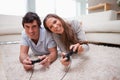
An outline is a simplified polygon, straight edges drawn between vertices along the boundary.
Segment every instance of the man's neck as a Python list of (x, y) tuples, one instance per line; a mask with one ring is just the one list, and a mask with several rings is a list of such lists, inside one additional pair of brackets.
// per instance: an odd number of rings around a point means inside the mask
[(32, 39), (33, 42), (37, 45), (37, 44), (39, 40), (39, 34), (36, 39)]
[(39, 39), (36, 40), (34, 39), (31, 40), (37, 45)]

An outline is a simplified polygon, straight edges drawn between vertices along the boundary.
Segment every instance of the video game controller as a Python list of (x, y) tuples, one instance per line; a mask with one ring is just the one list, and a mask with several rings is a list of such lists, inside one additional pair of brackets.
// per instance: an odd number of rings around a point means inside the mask
[(38, 63), (42, 61), (43, 60), (44, 60), (44, 58), (42, 59), (32, 60), (31, 61), (33, 66), (35, 63)]
[(70, 52), (67, 53), (64, 58), (66, 57), (68, 59), (65, 61), (70, 61), (70, 56), (75, 53), (77, 52), (75, 51), (74, 53), (73, 49), (73, 47), (70, 51)]

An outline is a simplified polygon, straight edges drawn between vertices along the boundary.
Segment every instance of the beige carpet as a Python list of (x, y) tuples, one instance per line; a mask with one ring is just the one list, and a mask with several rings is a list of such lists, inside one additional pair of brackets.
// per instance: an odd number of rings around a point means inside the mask
[(60, 64), (59, 59), (59, 58), (52, 64), (51, 64), (49, 68), (44, 68), (41, 66), (37, 64), (36, 63), (34, 69), (33, 73), (31, 72), (27, 72), (25, 71), (20, 63), (18, 58), (19, 54), (19, 44), (10, 44), (8, 45), (0, 45), (0, 80), (120, 80), (120, 48), (109, 47), (101, 46), (94, 45), (90, 44), (90, 49), (85, 55), (81, 55), (76, 57), (76, 55), (75, 54), (72, 58), (72, 62), (70, 66), (70, 68), (65, 68)]

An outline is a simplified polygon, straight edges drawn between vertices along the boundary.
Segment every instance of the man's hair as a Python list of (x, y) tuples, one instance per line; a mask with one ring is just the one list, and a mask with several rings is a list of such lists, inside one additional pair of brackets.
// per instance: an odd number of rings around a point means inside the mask
[(39, 17), (36, 13), (32, 12), (27, 12), (23, 18), (22, 21), (23, 28), (24, 27), (24, 23), (31, 23), (35, 20), (36, 20), (39, 27), (41, 26), (41, 21)]

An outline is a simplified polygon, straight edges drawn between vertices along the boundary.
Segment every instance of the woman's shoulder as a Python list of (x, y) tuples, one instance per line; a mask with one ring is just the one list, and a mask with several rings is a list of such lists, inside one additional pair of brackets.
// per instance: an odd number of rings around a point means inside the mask
[(80, 21), (76, 20), (71, 20), (68, 22), (71, 26), (71, 27), (75, 29), (75, 30), (81, 27), (82, 26)]
[(68, 23), (72, 25), (76, 25), (80, 24), (80, 21), (76, 20), (69, 20)]

